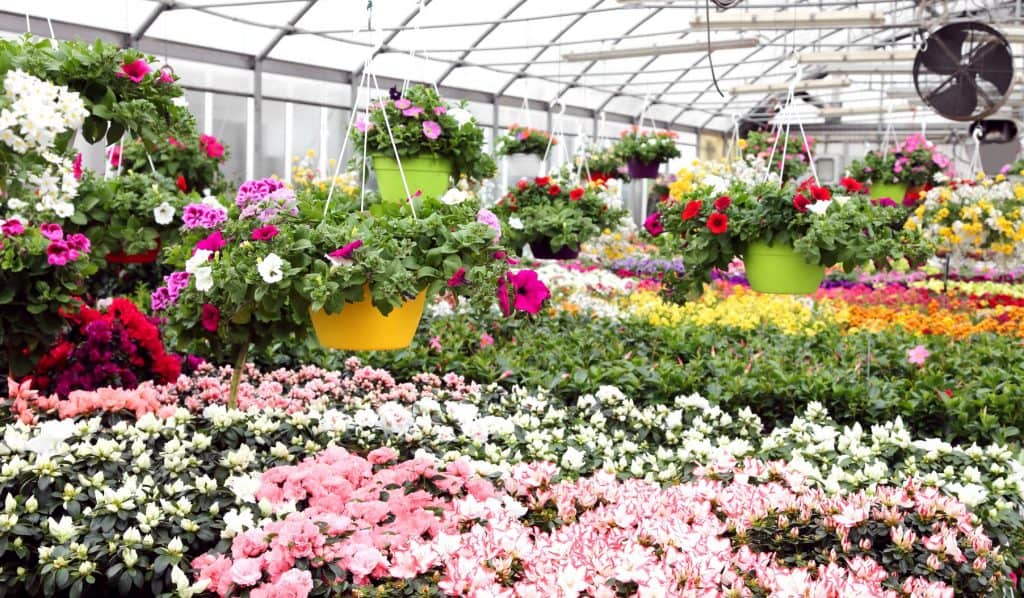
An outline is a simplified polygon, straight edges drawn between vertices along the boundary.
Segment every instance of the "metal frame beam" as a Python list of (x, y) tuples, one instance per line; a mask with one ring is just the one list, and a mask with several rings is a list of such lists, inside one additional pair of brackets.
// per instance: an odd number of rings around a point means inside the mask
[(127, 44), (129, 46), (134, 46), (145, 34), (160, 16), (162, 13), (171, 8), (167, 2), (161, 1), (150, 13), (129, 37)]
[(266, 46), (256, 56), (256, 62), (264, 60), (283, 39), (294, 31), (294, 27), (317, 2), (319, 0), (307, 0), (306, 2), (288, 22), (287, 27), (280, 29)]
[[(488, 37), (502, 22), (513, 14), (521, 7), (525, 4), (527, 0), (518, 0), (512, 7), (503, 14), (501, 21), (491, 24), (474, 42), (469, 48), (473, 48)], [(437, 86), (441, 86), (445, 79), (453, 73), (470, 54), (473, 50), (465, 50), (459, 56), (436, 81)]]

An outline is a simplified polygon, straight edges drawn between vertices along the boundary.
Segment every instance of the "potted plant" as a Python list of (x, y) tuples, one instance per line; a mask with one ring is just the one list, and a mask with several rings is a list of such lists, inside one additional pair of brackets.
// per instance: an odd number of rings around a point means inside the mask
[(586, 161), (584, 172), (590, 181), (602, 183), (610, 179), (629, 180), (626, 164), (616, 153), (613, 148), (591, 148), (585, 152), (585, 157), (576, 157), (577, 168), (583, 168), (583, 161)]
[[(356, 148), (367, 148), (383, 199), (387, 202), (403, 202), (410, 196), (439, 197), (451, 187), (451, 176), (457, 181), (463, 176), (479, 180), (492, 177), (497, 169), (494, 162), (483, 150), (483, 131), (463, 105), (454, 107), (443, 101), (432, 87), (414, 85), (403, 93), (392, 87), (389, 98), (372, 104), (369, 111), (369, 121), (359, 119), (351, 133)], [(395, 155), (396, 151), (401, 161), (400, 167)]]
[(174, 182), (161, 175), (148, 172), (148, 166), (145, 172), (128, 171), (117, 177), (105, 178), (88, 171), (81, 180), (76, 214), (72, 218), (78, 229), (87, 234), (92, 241), (95, 256), (104, 257), (109, 264), (145, 264), (155, 262), (161, 247), (175, 244), (178, 238), (182, 212), (189, 199), (177, 190)]
[(738, 145), (742, 159), (749, 163), (757, 163), (771, 159), (770, 169), (777, 173), (781, 170), (781, 177), (783, 181), (797, 180), (808, 171), (814, 142), (813, 138), (805, 138), (785, 135), (780, 139), (778, 133), (771, 133), (763, 131), (752, 131), (743, 139), (739, 140)]
[(848, 170), (849, 176), (862, 183), (869, 185), (871, 197), (875, 199), (888, 198), (907, 207), (911, 207), (917, 204), (921, 195), (935, 180), (935, 176), (939, 174), (950, 175), (952, 162), (921, 134), (912, 134), (900, 143), (886, 151), (874, 150), (867, 153), (862, 159), (853, 161)]
[(651, 131), (641, 130), (638, 126), (634, 126), (629, 129), (622, 131), (613, 149), (616, 155), (627, 164), (629, 176), (633, 178), (656, 178), (660, 165), (673, 158), (679, 157), (680, 153), (676, 143), (677, 133), (670, 131)]
[(676, 299), (699, 295), (713, 268), (726, 269), (735, 257), (743, 259), (752, 288), (760, 292), (802, 294), (815, 292), (827, 267), (841, 263), (846, 270), (871, 261), (884, 266), (891, 259), (906, 257), (912, 262), (923, 259), (931, 248), (917, 232), (902, 229), (902, 211), (874, 203), (863, 193), (836, 192), (807, 180), (802, 184), (752, 183), (734, 179), (720, 188), (701, 183), (680, 196), (671, 197), (651, 219), (655, 221), (646, 229), (669, 249), (681, 253), (686, 267), (685, 276), (671, 281), (672, 294)]
[(324, 209), (325, 203), (313, 197), (302, 202), (303, 219), (308, 222), (323, 221), (309, 227), (314, 260), (299, 289), (310, 305), (313, 326), (322, 346), (350, 350), (387, 350), (408, 347), (420, 321), (426, 298), (444, 290), (467, 298), (479, 305), (493, 303), (495, 287), (507, 269), (499, 244), (502, 232), (497, 218), (464, 189), (452, 188), (439, 199), (427, 196), (419, 202), (415, 214), (409, 204), (378, 202), (365, 211), (346, 209)]
[(572, 186), (548, 177), (538, 177), (533, 179), (522, 179), (496, 204), (495, 211), (503, 221), (512, 245), (518, 249), (529, 243), (534, 256), (541, 259), (576, 259), (581, 243), (597, 236), (605, 229), (615, 229), (621, 222), (627, 212), (614, 204), (604, 185), (595, 183), (584, 186)]
[(557, 145), (559, 140), (546, 131), (516, 124), (512, 124), (508, 128), (507, 133), (497, 139), (497, 155), (506, 157), (507, 169), (510, 176), (517, 178), (523, 176), (536, 176), (540, 174), (541, 164), (550, 147)]

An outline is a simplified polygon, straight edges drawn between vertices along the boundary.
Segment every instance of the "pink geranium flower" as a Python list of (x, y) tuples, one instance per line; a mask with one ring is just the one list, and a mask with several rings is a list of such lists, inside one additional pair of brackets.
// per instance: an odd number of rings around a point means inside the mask
[(439, 138), (442, 132), (440, 125), (434, 121), (425, 121), (422, 126), (424, 134), (428, 139), (435, 140)]
[(40, 226), (40, 231), (43, 236), (52, 241), (58, 241), (64, 239), (64, 234), (60, 225), (55, 223), (45, 223)]
[(206, 303), (202, 306), (201, 317), (201, 324), (203, 328), (210, 332), (216, 332), (220, 321), (220, 312), (218, 308), (212, 304)]
[(510, 281), (513, 286), (515, 293), (514, 307), (519, 310), (534, 314), (538, 313), (543, 304), (550, 296), (550, 291), (533, 270), (524, 270), (510, 275)]
[(71, 249), (84, 253), (88, 253), (91, 248), (91, 241), (83, 234), (78, 233), (67, 236), (66, 242)]
[(66, 242), (61, 240), (55, 240), (50, 243), (47, 248), (47, 260), (50, 265), (57, 266), (65, 266), (67, 263), (72, 262), (78, 258), (78, 252), (68, 246)]
[(24, 226), (19, 219), (9, 219), (0, 226), (0, 231), (2, 231), (5, 236), (20, 236), (24, 231)]
[(127, 78), (136, 83), (140, 83), (152, 70), (148, 63), (143, 59), (140, 58), (130, 63), (122, 64), (115, 76), (122, 78)]

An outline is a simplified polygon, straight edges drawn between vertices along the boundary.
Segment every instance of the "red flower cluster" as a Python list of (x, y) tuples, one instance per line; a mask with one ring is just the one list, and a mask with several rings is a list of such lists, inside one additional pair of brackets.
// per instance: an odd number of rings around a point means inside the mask
[(798, 187), (798, 193), (794, 196), (793, 203), (794, 208), (799, 212), (803, 213), (807, 212), (808, 206), (815, 202), (831, 200), (831, 191), (826, 187), (819, 186), (814, 183), (813, 179), (809, 179)]
[(104, 387), (134, 388), (144, 381), (151, 380), (164, 384), (176, 381), (182, 370), (180, 357), (166, 352), (157, 325), (139, 311), (130, 300), (119, 298), (113, 300), (105, 312), (82, 305), (76, 313), (63, 315), (71, 325), (71, 330), (37, 363), (33, 385), (45, 394), (56, 394), (65, 399), (73, 390), (93, 390)]
[(862, 193), (867, 191), (866, 186), (855, 179), (851, 177), (843, 177), (840, 182), (841, 186), (849, 193)]

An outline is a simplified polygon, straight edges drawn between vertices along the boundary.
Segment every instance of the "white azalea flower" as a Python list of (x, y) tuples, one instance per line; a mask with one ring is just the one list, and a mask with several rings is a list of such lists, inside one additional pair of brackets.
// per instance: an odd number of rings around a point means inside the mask
[(272, 284), (283, 280), (283, 260), (276, 253), (271, 253), (257, 262), (257, 269), (265, 283)]
[(167, 201), (163, 202), (153, 210), (154, 219), (157, 224), (164, 225), (170, 224), (173, 220), (175, 215), (175, 209)]

